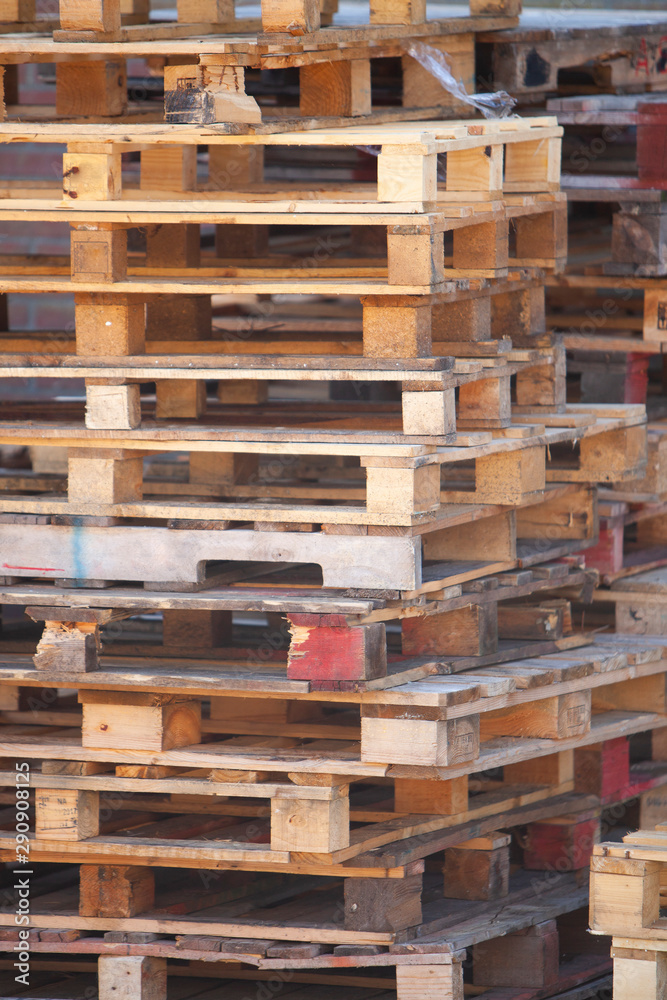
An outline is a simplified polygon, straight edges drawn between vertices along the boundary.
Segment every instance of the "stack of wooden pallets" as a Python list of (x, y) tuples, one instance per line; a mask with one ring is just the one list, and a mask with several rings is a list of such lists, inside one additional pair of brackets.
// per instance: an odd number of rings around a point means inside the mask
[[(667, 342), (666, 241), (662, 222), (667, 173), (664, 144), (664, 23), (658, 14), (585, 14), (583, 19), (571, 14), (534, 49), (551, 67), (543, 82), (534, 84), (532, 97), (524, 87), (524, 98), (556, 115), (565, 132), (563, 151), (563, 187), (570, 203), (568, 263), (563, 273), (547, 275), (547, 327), (560, 335), (568, 357), (568, 399), (589, 403), (610, 402), (647, 403), (649, 423), (649, 460), (645, 475), (604, 487), (600, 493), (600, 544), (587, 552), (587, 565), (600, 570), (602, 587), (595, 593), (597, 623), (635, 634), (664, 635), (667, 555), (664, 512), (667, 499), (664, 448), (665, 424), (663, 356)], [(520, 28), (494, 36), (493, 55), (499, 81), (503, 63), (501, 40), (506, 37), (526, 61), (528, 36)], [(608, 42), (624, 25), (630, 48), (614, 55), (609, 47), (602, 53), (602, 39)], [(597, 21), (597, 31), (585, 21)]]
[[(645, 473), (635, 479), (604, 485), (599, 492), (600, 534), (598, 544), (586, 550), (586, 565), (601, 574), (588, 624), (617, 633), (606, 640), (623, 650), (633, 635), (660, 646), (667, 631), (666, 456), (663, 356), (667, 337), (665, 277), (664, 191), (666, 187), (664, 74), (664, 17), (656, 13), (559, 13), (553, 24), (540, 30), (528, 17), (518, 28), (480, 39), (495, 83), (504, 85), (535, 113), (554, 113), (564, 128), (562, 184), (569, 201), (568, 258), (564, 272), (547, 274), (547, 328), (556, 332), (567, 352), (568, 400), (590, 405), (605, 403), (646, 404), (648, 412), (648, 461)], [(628, 811), (596, 848), (591, 863), (591, 927), (594, 933), (613, 936), (614, 1000), (664, 997), (666, 988), (660, 909), (661, 866), (667, 805), (664, 793), (651, 789), (639, 811)], [(653, 734), (653, 756), (659, 759), (664, 737)], [(613, 749), (608, 747), (607, 772), (613, 771)], [(623, 35), (623, 47), (613, 41)]]
[[(472, 75), (474, 32), (514, 24), (512, 9), (476, 5), (459, 17), (426, 22), (419, 4), (373, 4), (370, 25), (318, 26), (335, 14), (331, 5), (265, 3), (260, 23), (239, 21), (223, 4), (182, 4), (176, 22), (153, 26), (137, 0), (131, 5), (63, 3), (54, 35), (1, 34), (7, 106), (0, 137), (7, 159), (31, 152), (38, 169), (2, 179), (0, 217), (13, 249), (0, 258), (0, 291), (8, 307), (0, 342), (0, 377), (9, 388), (1, 416), (0, 539), (3, 630), (0, 642), (0, 851), (7, 891), (0, 907), (0, 993), (7, 996), (177, 998), (294, 996), (294, 1000), (462, 1000), (465, 982), (487, 1000), (597, 989), (609, 978), (609, 956), (581, 944), (589, 895), (585, 877), (594, 843), (625, 815), (648, 827), (667, 783), (667, 645), (641, 636), (592, 636), (585, 616), (598, 581), (585, 556), (598, 542), (598, 487), (634, 483), (646, 474), (646, 417), (642, 404), (567, 403), (564, 346), (545, 331), (544, 284), (566, 262), (565, 199), (559, 187), (561, 129), (553, 116), (476, 120), (421, 66), (417, 41), (450, 55), (457, 75)], [(56, 62), (56, 110), (20, 102), (27, 75), (8, 69), (22, 63)], [(139, 58), (164, 85), (164, 101), (127, 99), (127, 61)], [(13, 890), (17, 851), (30, 859), (30, 925), (20, 938)], [(16, 837), (17, 772), (28, 789), (29, 847)], [(55, 144), (62, 155), (62, 177), (35, 176)], [(30, 951), (31, 986), (15, 981), (16, 948)], [(48, 250), (20, 241), (55, 226)], [(13, 30), (32, 15), (20, 4), (10, 19)], [(380, 63), (401, 59), (386, 79)]]

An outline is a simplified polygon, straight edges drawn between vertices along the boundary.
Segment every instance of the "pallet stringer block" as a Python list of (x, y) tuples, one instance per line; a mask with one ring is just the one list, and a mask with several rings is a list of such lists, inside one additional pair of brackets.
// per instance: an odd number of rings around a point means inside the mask
[(33, 661), (37, 669), (54, 672), (83, 673), (97, 670), (99, 666), (100, 643), (99, 628), (95, 623), (83, 623), (45, 620), (44, 630), (37, 646)]
[(177, 0), (177, 22), (183, 24), (203, 24), (208, 23), (216, 25), (221, 25), (227, 23), (233, 24), (235, 17), (233, 0)]
[[(85, 201), (103, 201), (120, 199), (122, 192), (122, 172), (120, 147), (109, 144), (82, 143), (70, 142), (63, 157), (63, 201), (65, 205), (77, 199)], [(104, 224), (87, 228), (103, 228)]]
[(475, 459), (475, 481), (474, 490), (469, 491), (447, 490), (447, 472), (445, 472), (444, 489), (440, 496), (441, 502), (468, 502), (515, 505), (544, 492), (546, 475), (544, 446), (532, 446), (523, 449), (480, 456)]
[(523, 857), (523, 865), (526, 870), (531, 870), (565, 872), (588, 868), (594, 844), (600, 841), (600, 816), (580, 815), (565, 816), (528, 824), (522, 844), (524, 852)]
[(660, 878), (662, 866), (659, 862), (594, 855), (591, 859), (590, 894), (590, 926), (592, 930), (607, 934), (612, 933), (636, 937), (641, 935), (642, 929), (651, 927), (660, 917)]
[(540, 784), (553, 786), (564, 791), (575, 790), (575, 754), (580, 751), (566, 750), (545, 756), (505, 765), (503, 772), (505, 782), (509, 784)]
[(268, 33), (287, 33), (297, 37), (317, 31), (320, 26), (320, 0), (262, 0), (262, 26), (264, 31)]
[(56, 115), (64, 117), (93, 116), (117, 117), (125, 113), (128, 103), (126, 61), (120, 58), (84, 62), (56, 62)]
[(611, 802), (630, 786), (630, 745), (626, 736), (620, 736), (615, 739), (596, 743), (589, 747), (579, 747), (574, 751), (575, 769), (575, 787), (577, 791), (599, 796), (604, 801)]
[(91, 429), (133, 429), (140, 426), (141, 420), (140, 387), (138, 383), (128, 383), (119, 379), (85, 379), (86, 397), (85, 426)]
[(437, 718), (438, 711), (426, 712), (389, 706), (369, 706), (362, 707), (361, 732), (361, 760), (424, 766), (448, 766), (474, 760), (479, 756), (479, 743), (480, 721), (479, 715), (471, 715), (456, 719)]
[(506, 144), (505, 149), (504, 175), (503, 188), (505, 192), (560, 191), (561, 155), (562, 140), (559, 136), (540, 140)]
[(485, 378), (461, 384), (459, 388), (457, 420), (458, 430), (468, 430), (509, 427), (512, 415), (511, 410), (510, 376), (506, 375), (495, 378)]
[[(501, 276), (506, 273), (509, 264), (508, 249), (509, 234), (508, 221), (506, 219), (465, 226), (454, 230), (453, 235), (453, 244), (452, 267), (454, 271), (461, 270), (474, 274), (478, 272), (489, 272), (491, 276)], [(445, 277), (451, 272), (446, 268)]]
[(104, 282), (111, 283), (124, 280), (127, 276), (127, 231), (125, 227), (113, 223), (87, 224), (82, 223), (71, 227), (71, 282)]
[[(146, 147), (141, 150), (140, 171), (140, 188), (144, 190), (169, 192), (194, 191), (197, 186), (197, 162), (196, 155), (197, 147), (193, 144), (181, 145), (169, 144), (164, 146), (156, 145)], [(190, 67), (173, 67), (171, 68), (183, 70)], [(170, 230), (171, 235), (176, 236), (176, 230)]]
[[(304, 65), (299, 68), (300, 92), (300, 113), (302, 117), (352, 117), (369, 115), (371, 111), (371, 76), (370, 59), (348, 59), (332, 62), (321, 62)], [(380, 170), (381, 154), (378, 160), (378, 175)]]
[[(415, 285), (424, 286), (425, 291), (438, 286), (445, 280), (444, 253), (444, 232), (425, 231), (421, 226), (388, 226), (387, 237), (388, 285)], [(465, 232), (471, 227), (454, 232)]]
[(397, 964), (396, 969), (396, 1000), (425, 1000), (425, 998), (437, 998), (437, 1000), (464, 1000), (463, 968), (460, 960), (450, 964), (432, 965), (407, 965)]
[(35, 834), (38, 839), (49, 840), (80, 841), (99, 835), (99, 792), (90, 790), (70, 789), (41, 789), (37, 788), (35, 792)]
[(516, 405), (513, 409), (518, 413), (539, 411), (543, 407), (548, 407), (550, 412), (564, 412), (566, 401), (566, 364), (565, 349), (557, 344), (552, 350), (553, 359), (543, 365), (532, 365), (517, 372), (516, 379)]
[[(2, 17), (2, 22), (9, 23), (19, 23), (25, 25), (34, 23), (36, 19), (36, 0), (3, 0), (0, 10)], [(13, 101), (7, 103), (18, 103)]]
[(51, 607), (26, 607), (26, 615), (35, 621), (44, 623), (44, 630), (33, 659), (37, 668), (54, 672), (81, 673), (98, 669), (101, 645), (100, 625), (132, 616), (132, 611), (117, 609), (74, 609)]
[(237, 483), (252, 482), (258, 475), (258, 458), (255, 454), (206, 452), (192, 451), (189, 456), (189, 482), (218, 486), (223, 489)]
[(457, 427), (455, 389), (440, 389), (412, 391), (415, 383), (407, 382), (403, 384), (401, 397), (402, 405), (402, 422), (404, 434), (449, 436), (454, 441)]
[(460, 843), (455, 847), (445, 849), (444, 880), (444, 898), (490, 901), (506, 897), (509, 891), (510, 855), (509, 845), (512, 835), (503, 833), (492, 833)]
[(419, 202), (426, 211), (437, 200), (437, 153), (415, 150), (410, 145), (398, 146), (384, 144), (377, 159), (377, 201), (382, 202)]
[(480, 718), (481, 738), (486, 740), (501, 736), (546, 738), (555, 740), (571, 738), (582, 735), (590, 731), (591, 719), (591, 690), (584, 690), (541, 699), (534, 702), (482, 713)]
[(304, 788), (304, 798), (274, 796), (271, 800), (271, 850), (310, 853), (331, 853), (349, 846), (349, 784), (331, 785), (329, 797), (308, 799)]
[(98, 988), (99, 1000), (167, 1000), (167, 959), (143, 956), (100, 955), (98, 959)]
[[(462, 118), (467, 116), (468, 108), (464, 103), (454, 96), (424, 67), (411, 55), (403, 55), (402, 60), (402, 103), (404, 108), (437, 107), (459, 108)], [(468, 93), (475, 92), (475, 65), (474, 36), (471, 32), (438, 39), (429, 39), (429, 46), (443, 51), (456, 79), (463, 81)]]
[[(195, 610), (169, 609), (165, 608), (163, 612), (163, 645), (170, 647), (205, 649), (214, 649), (230, 642), (232, 635), (232, 612), (222, 610)], [(211, 700), (218, 702), (225, 700), (219, 698)]]
[(68, 458), (68, 499), (73, 502), (84, 503), (89, 505), (123, 503), (142, 499), (143, 491), (143, 458), (135, 452), (119, 449), (83, 449), (70, 448)]
[(145, 301), (139, 296), (109, 293), (92, 293), (76, 292), (75, 297), (75, 319), (76, 353), (82, 356), (132, 356), (145, 353)]
[(156, 404), (155, 413), (156, 419), (198, 419), (204, 415), (206, 408), (206, 386), (204, 381), (200, 379), (189, 379), (167, 380), (156, 380)]
[[(261, 110), (255, 98), (245, 93), (245, 67), (225, 64), (222, 57), (207, 54), (200, 56), (200, 64), (176, 65), (166, 65), (164, 75), (165, 99), (165, 121), (172, 124), (182, 123), (210, 124), (218, 122), (250, 124), (259, 124), (262, 120)], [(195, 153), (195, 145), (188, 147)], [(186, 0), (188, 4), (196, 0)]]
[[(149, 340), (161, 342), (210, 339), (212, 332), (211, 295), (155, 294), (148, 296), (146, 303), (146, 335)], [(146, 235), (146, 266), (164, 268), (194, 268), (200, 265), (200, 230), (197, 224), (161, 224), (149, 228)]]
[(381, 932), (395, 932), (419, 925), (422, 921), (422, 900), (423, 874), (410, 874), (400, 879), (350, 878), (344, 879), (344, 926), (346, 930)]
[(131, 865), (97, 864), (81, 864), (80, 869), (79, 896), (79, 912), (81, 916), (94, 917), (105, 917), (118, 919), (129, 918), (153, 908), (155, 895), (155, 877), (153, 868)]
[(363, 310), (363, 357), (392, 358), (400, 359), (427, 357), (432, 354), (431, 328), (431, 305), (421, 297), (401, 296), (366, 296), (361, 299)]
[(290, 614), (286, 616), (290, 626), (291, 641), (288, 655), (287, 674), (288, 679), (310, 680), (311, 684), (326, 687), (342, 681), (368, 680), (385, 676), (387, 670), (385, 626), (383, 622), (349, 627), (343, 615)]
[(436, 781), (414, 778), (405, 779), (399, 778), (394, 779), (394, 809), (397, 813), (416, 814), (455, 815), (465, 813), (468, 809), (468, 776), (464, 775), (453, 779)]
[[(214, 144), (209, 146), (209, 186), (217, 190), (229, 190), (238, 189), (239, 185), (260, 184), (264, 181), (264, 146), (247, 144), (247, 145)], [(225, 223), (215, 225), (215, 241), (216, 257), (228, 260), (244, 259), (264, 256), (268, 254), (269, 226), (257, 223), (247, 224)], [(234, 383), (240, 387), (246, 383)], [(265, 389), (266, 383), (260, 383)]]
[(565, 206), (555, 206), (552, 210), (536, 214), (514, 217), (513, 222), (516, 232), (515, 255), (510, 262), (517, 266), (534, 266), (553, 267), (564, 262), (567, 256), (567, 212)]
[(614, 1000), (651, 1000), (662, 1000), (667, 994), (667, 952), (645, 950), (648, 942), (640, 941), (637, 948), (629, 949), (612, 945)]
[(476, 944), (473, 949), (473, 982), (475, 986), (522, 987), (544, 988), (557, 982), (559, 967), (559, 946), (558, 933), (555, 920), (549, 920), (519, 931)]
[(366, 468), (366, 508), (370, 513), (402, 515), (437, 509), (440, 503), (440, 468), (438, 464), (420, 465), (415, 468), (386, 466), (381, 464), (381, 460), (361, 457), (361, 466)]
[(432, 307), (432, 337), (434, 344), (444, 342), (438, 354), (447, 355), (447, 341), (464, 342), (488, 341), (492, 340), (491, 319), (491, 310), (492, 302), (498, 296), (480, 295), (480, 296), (461, 299), (450, 302), (434, 303)]
[(108, 33), (118, 31), (121, 26), (121, 7), (120, 0), (60, 0), (59, 6), (60, 26), (63, 31), (88, 31)]
[(471, 604), (463, 608), (417, 617), (407, 617), (402, 620), (401, 627), (402, 653), (412, 656), (437, 655), (464, 656), (483, 656), (496, 651), (498, 643), (497, 604), (490, 602), (482, 604)]
[(118, 749), (128, 748), (151, 751), (162, 751), (201, 743), (201, 702), (184, 695), (151, 693), (79, 690), (79, 702), (83, 705), (82, 742), (83, 747)]
[(500, 144), (446, 152), (446, 191), (462, 196), (467, 193), (482, 192), (490, 199), (502, 198), (503, 182), (503, 166), (504, 146)]

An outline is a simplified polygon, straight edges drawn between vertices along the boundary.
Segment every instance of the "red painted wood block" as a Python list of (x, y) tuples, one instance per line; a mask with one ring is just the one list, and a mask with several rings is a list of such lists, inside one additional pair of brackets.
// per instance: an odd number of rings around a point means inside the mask
[(562, 872), (575, 870), (588, 867), (594, 844), (600, 839), (600, 818), (589, 818), (578, 820), (574, 817), (534, 823), (528, 825), (524, 851), (524, 868), (531, 870)]
[(637, 152), (638, 175), (640, 180), (656, 182), (656, 186), (667, 187), (667, 102), (638, 103)]
[(614, 800), (630, 783), (630, 768), (629, 745), (627, 738), (623, 736), (588, 747), (575, 749), (575, 791), (598, 795), (603, 801)]
[(623, 568), (623, 549), (624, 527), (621, 523), (612, 527), (600, 527), (598, 543), (585, 551), (586, 567), (596, 569), (601, 573), (616, 573)]
[(343, 615), (296, 615), (288, 615), (292, 637), (288, 656), (287, 675), (289, 679), (312, 680), (316, 686), (336, 684), (340, 682), (366, 680), (386, 676), (387, 668), (385, 625), (381, 623), (349, 627)]

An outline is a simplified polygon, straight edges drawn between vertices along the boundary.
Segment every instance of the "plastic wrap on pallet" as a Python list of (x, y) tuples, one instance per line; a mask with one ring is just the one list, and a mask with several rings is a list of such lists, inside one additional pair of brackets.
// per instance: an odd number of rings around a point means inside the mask
[(442, 86), (453, 96), (475, 108), (487, 119), (500, 119), (510, 117), (517, 100), (505, 91), (469, 95), (461, 80), (457, 81), (453, 74), (445, 52), (421, 42), (411, 42), (407, 48), (407, 54), (416, 60), (424, 68), (435, 77)]

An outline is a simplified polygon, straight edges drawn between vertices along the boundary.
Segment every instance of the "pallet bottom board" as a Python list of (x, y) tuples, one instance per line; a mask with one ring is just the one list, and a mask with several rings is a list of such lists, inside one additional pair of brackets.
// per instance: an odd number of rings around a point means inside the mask
[[(349, 971), (334, 980), (330, 974), (317, 977), (290, 973), (283, 983), (275, 974), (260, 976), (238, 972), (202, 971), (191, 964), (171, 973), (177, 980), (169, 983), (168, 1000), (220, 1000), (220, 986), (214, 980), (224, 977), (224, 995), (227, 1000), (244, 1000), (250, 995), (262, 996), (262, 991), (279, 986), (281, 996), (294, 1000), (402, 1000), (394, 979), (384, 974), (375, 976)], [(526, 988), (489, 988), (475, 994), (485, 1000), (595, 1000), (610, 994), (612, 980), (609, 961), (584, 955), (563, 962), (558, 981), (546, 989)], [(95, 961), (79, 961), (76, 966), (42, 957), (42, 948), (38, 944), (35, 951), (40, 957), (33, 960), (34, 980), (42, 988), (39, 996), (47, 1000), (61, 1000), (62, 996), (84, 997), (88, 1000), (99, 1000)], [(11, 981), (11, 964), (9, 960), (0, 960), (0, 988)], [(7, 994), (7, 1000), (21, 999)]]

